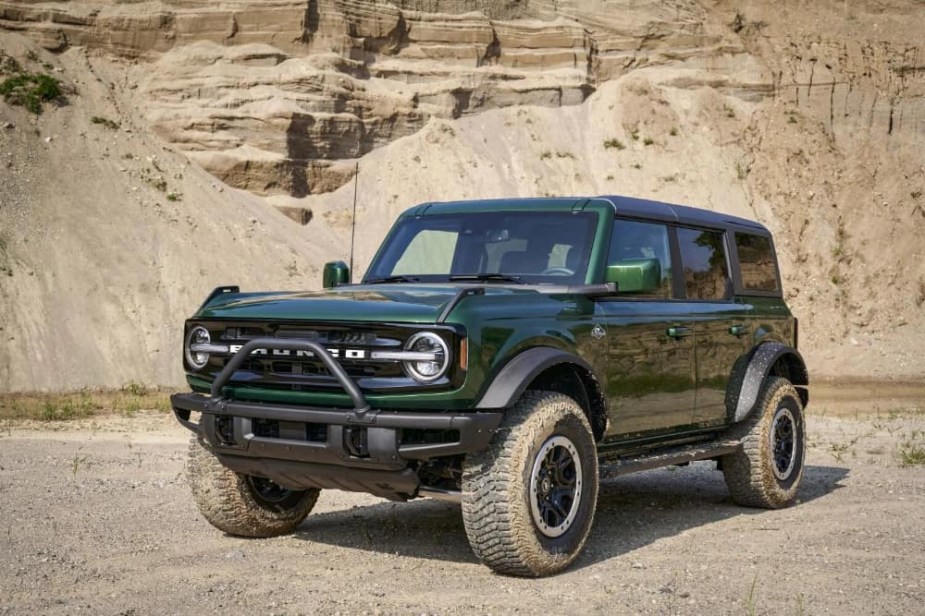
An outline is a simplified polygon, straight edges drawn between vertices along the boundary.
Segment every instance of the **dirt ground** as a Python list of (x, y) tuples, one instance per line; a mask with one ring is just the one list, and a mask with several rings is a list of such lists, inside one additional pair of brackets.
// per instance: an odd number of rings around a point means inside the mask
[(0, 614), (344, 613), (465, 613), (904, 614), (921, 613), (925, 602), (925, 464), (903, 466), (901, 454), (925, 449), (925, 387), (920, 385), (852, 386), (840, 384), (816, 387), (808, 418), (810, 449), (800, 503), (782, 511), (749, 510), (731, 504), (721, 475), (708, 463), (630, 475), (604, 486), (589, 547), (573, 568), (551, 579), (527, 580), (497, 576), (478, 563), (467, 546), (458, 506), (427, 499), (399, 505), (365, 495), (324, 491), (315, 510), (293, 536), (267, 540), (245, 540), (226, 536), (209, 526), (193, 506), (184, 475), (187, 435), (168, 415), (152, 412), (128, 418), (116, 415), (65, 423), (6, 423), (0, 437)]

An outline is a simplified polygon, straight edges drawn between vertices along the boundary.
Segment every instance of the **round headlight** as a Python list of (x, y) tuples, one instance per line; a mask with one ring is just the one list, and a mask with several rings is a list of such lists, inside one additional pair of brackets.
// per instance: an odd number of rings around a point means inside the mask
[(443, 376), (450, 364), (450, 354), (446, 342), (439, 336), (430, 332), (422, 332), (413, 335), (404, 346), (405, 350), (412, 353), (420, 353), (426, 355), (426, 359), (412, 359), (404, 362), (405, 370), (411, 377), (420, 382), (431, 382)]
[(209, 359), (209, 353), (193, 349), (196, 346), (210, 343), (211, 341), (209, 332), (203, 326), (195, 326), (189, 330), (186, 338), (185, 351), (186, 360), (190, 367), (199, 370), (205, 367)]

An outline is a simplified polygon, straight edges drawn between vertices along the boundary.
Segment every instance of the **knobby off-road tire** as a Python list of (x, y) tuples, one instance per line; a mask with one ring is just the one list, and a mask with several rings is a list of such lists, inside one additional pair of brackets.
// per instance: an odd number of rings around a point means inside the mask
[(508, 410), (489, 448), (466, 457), (463, 467), (462, 486), (462, 510), (465, 529), (472, 549), (482, 562), (499, 573), (535, 577), (553, 574), (569, 566), (581, 552), (591, 529), (598, 496), (598, 468), (596, 447), (591, 427), (583, 411), (573, 399), (559, 393), (528, 391), (514, 407)]
[(246, 537), (270, 537), (290, 533), (302, 522), (315, 505), (320, 491), (316, 489), (301, 491), (286, 490), (268, 480), (236, 473), (223, 466), (206, 444), (193, 435), (190, 442), (187, 469), (187, 475), (194, 499), (201, 513), (213, 526), (231, 535)]
[(733, 499), (738, 505), (774, 509), (785, 507), (794, 501), (803, 475), (805, 454), (805, 425), (801, 400), (793, 385), (786, 379), (779, 377), (767, 377), (754, 412), (742, 425), (742, 442), (739, 450), (722, 458), (722, 466), (725, 479)]

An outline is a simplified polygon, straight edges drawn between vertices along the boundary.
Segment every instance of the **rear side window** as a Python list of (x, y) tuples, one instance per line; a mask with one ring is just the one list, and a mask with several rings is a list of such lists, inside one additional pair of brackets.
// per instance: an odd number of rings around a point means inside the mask
[(730, 282), (725, 251), (723, 232), (717, 231), (686, 228), (678, 228), (678, 237), (681, 256), (684, 286), (687, 299), (704, 300), (722, 300), (731, 296)]
[(743, 287), (747, 290), (770, 292), (779, 291), (778, 280), (778, 272), (771, 245), (770, 238), (746, 233), (735, 233), (736, 245), (739, 258)]

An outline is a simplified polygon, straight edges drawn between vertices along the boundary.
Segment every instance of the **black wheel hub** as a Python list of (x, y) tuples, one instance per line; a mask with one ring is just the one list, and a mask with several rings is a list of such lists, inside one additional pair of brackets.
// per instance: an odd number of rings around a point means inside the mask
[(582, 489), (581, 482), (581, 464), (574, 445), (568, 438), (557, 436), (548, 440), (539, 451), (535, 460), (531, 477), (531, 509), (535, 524), (544, 535), (555, 538), (565, 533), (575, 520)]
[(781, 480), (786, 480), (792, 472), (794, 467), (797, 441), (796, 424), (793, 416), (789, 409), (782, 407), (776, 411), (771, 428), (771, 442), (773, 461), (773, 470), (776, 477)]

